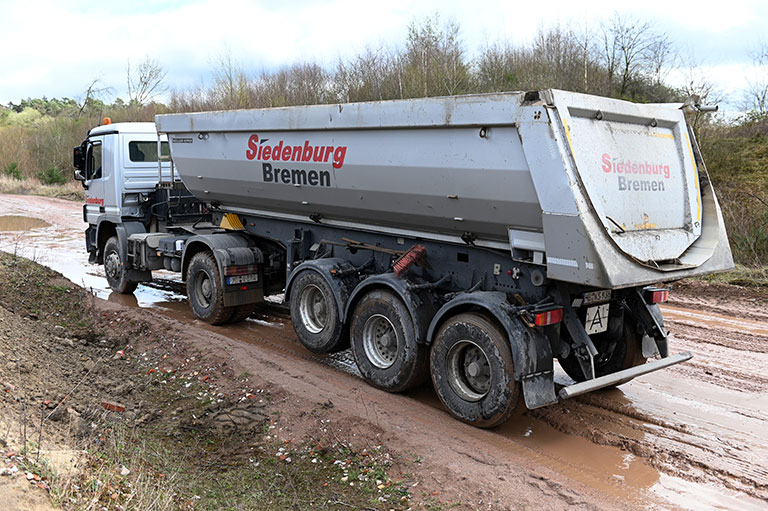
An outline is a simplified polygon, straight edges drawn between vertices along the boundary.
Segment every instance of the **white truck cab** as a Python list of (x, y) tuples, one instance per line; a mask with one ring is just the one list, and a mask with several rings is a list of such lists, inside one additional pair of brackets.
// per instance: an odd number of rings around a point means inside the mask
[[(82, 145), (75, 149), (75, 161), (79, 150), (83, 160), (82, 169), (75, 171), (75, 179), (81, 180), (85, 189), (85, 205), (84, 218), (90, 225), (97, 225), (106, 217), (120, 218), (127, 217), (136, 217), (140, 215), (139, 206), (143, 194), (153, 192), (160, 178), (157, 158), (158, 138), (154, 123), (142, 122), (140, 123), (107, 123), (91, 129)], [(169, 155), (167, 137), (161, 137), (163, 155)], [(163, 173), (170, 173), (170, 162), (162, 162)]]

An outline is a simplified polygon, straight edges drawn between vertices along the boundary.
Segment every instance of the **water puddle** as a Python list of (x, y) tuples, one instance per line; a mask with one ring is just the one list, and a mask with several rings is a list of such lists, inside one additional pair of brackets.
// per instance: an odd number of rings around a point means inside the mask
[(0, 232), (21, 231), (26, 231), (36, 229), (49, 227), (51, 224), (43, 220), (36, 218), (18, 215), (5, 215), (0, 217)]

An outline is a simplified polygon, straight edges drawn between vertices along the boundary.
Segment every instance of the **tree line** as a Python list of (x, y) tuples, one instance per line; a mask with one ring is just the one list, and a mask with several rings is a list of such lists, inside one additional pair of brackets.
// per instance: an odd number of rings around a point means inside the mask
[[(716, 103), (722, 95), (691, 58), (683, 59), (675, 50), (667, 34), (657, 30), (650, 23), (618, 13), (590, 27), (555, 25), (539, 29), (532, 41), (518, 45), (505, 40), (488, 43), (471, 58), (466, 52), (459, 23), (441, 20), (437, 15), (409, 23), (404, 41), (395, 46), (370, 46), (328, 68), (313, 62), (300, 62), (260, 73), (248, 70), (229, 53), (221, 54), (212, 65), (212, 78), (208, 84), (182, 89), (167, 89), (165, 69), (150, 56), (126, 66), (127, 99), (104, 100), (112, 90), (95, 79), (78, 98), (27, 99), (0, 109), (0, 178), (39, 180), (44, 183), (66, 182), (71, 174), (71, 148), (80, 143), (87, 130), (107, 115), (114, 121), (152, 121), (157, 113), (253, 108), (411, 98), (476, 93), (555, 88), (643, 102), (680, 102), (694, 94), (703, 102)], [(754, 50), (752, 57), (757, 73), (743, 92), (743, 116), (725, 122), (705, 115), (696, 122), (700, 142), (721, 199), (739, 260), (756, 264), (768, 257), (768, 153), (766, 139), (768, 132), (768, 44)], [(669, 84), (668, 75), (672, 69), (687, 69), (685, 84), (676, 87)]]

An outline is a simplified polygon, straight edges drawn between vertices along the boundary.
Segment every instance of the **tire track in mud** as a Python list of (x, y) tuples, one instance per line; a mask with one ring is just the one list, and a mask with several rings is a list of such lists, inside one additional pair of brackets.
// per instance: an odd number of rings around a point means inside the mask
[[(768, 471), (762, 463), (763, 455), (768, 457), (768, 450), (761, 450), (762, 454), (752, 452), (752, 438), (744, 439), (717, 436), (716, 423), (687, 422), (686, 418), (665, 419), (661, 415), (639, 409), (619, 388), (585, 395), (548, 408), (526, 411), (527, 415), (565, 434), (580, 436), (596, 444), (616, 447), (646, 461), (652, 467), (669, 475), (698, 483), (720, 485), (732, 490), (760, 499), (768, 499)], [(243, 329), (250, 339), (244, 340), (267, 345), (284, 353), (331, 366), (346, 372), (358, 374), (349, 350), (329, 356), (320, 356), (309, 353), (300, 346), (290, 330), (290, 320), (286, 319), (279, 329), (262, 330), (262, 325), (249, 324)], [(752, 375), (720, 368), (718, 376), (711, 379), (715, 384), (742, 391)], [(709, 365), (681, 364), (670, 369), (693, 381), (707, 381), (703, 375), (710, 371)], [(733, 421), (748, 420), (764, 424), (768, 423), (768, 415), (757, 412), (729, 410)], [(412, 394), (411, 398), (438, 408), (442, 408), (436, 400)], [(663, 391), (652, 389), (644, 391), (651, 400), (657, 397), (664, 398)], [(757, 389), (768, 388), (768, 378), (762, 378), (763, 385), (752, 385)], [(696, 341), (687, 341), (691, 346), (676, 346), (685, 349), (696, 346)], [(257, 338), (251, 337), (255, 330), (261, 333)], [(262, 321), (269, 322), (270, 318), (267, 312)], [(635, 381), (629, 385), (641, 387)]]
[[(482, 459), (489, 453), (519, 452), (521, 446), (532, 451), (529, 457), (536, 460), (560, 456), (573, 466), (597, 473), (620, 491), (629, 491), (614, 475), (622, 472), (604, 472), (590, 456), (589, 448), (598, 445), (615, 447), (626, 452), (626, 464), (642, 461), (663, 474), (692, 482), (686, 496), (711, 495), (711, 490), (725, 487), (739, 493), (735, 497), (738, 504), (749, 496), (766, 501), (768, 497), (768, 472), (765, 461), (768, 455), (768, 306), (741, 296), (710, 296), (694, 288), (690, 293), (676, 293), (675, 301), (662, 308), (666, 323), (673, 334), (672, 351), (691, 350), (695, 357), (692, 361), (641, 378), (616, 389), (592, 393), (546, 408), (526, 412), (520, 420), (535, 430), (548, 427), (564, 437), (539, 439), (539, 444), (527, 445), (520, 430), (528, 427), (510, 424), (489, 432), (488, 450), (480, 450), (474, 454)], [(243, 325), (230, 325), (225, 335), (242, 342), (261, 345), (287, 356), (328, 365), (344, 372), (358, 374), (349, 350), (328, 357), (310, 354), (295, 339), (288, 316), (267, 308)], [(62, 201), (50, 201), (51, 208), (38, 207), (30, 212), (24, 198), (15, 198), (12, 207), (47, 219), (56, 225), (58, 244), (53, 250), (57, 256), (82, 256), (81, 231), (68, 222), (80, 222), (80, 210)], [(193, 321), (185, 303), (159, 303), (155, 299), (150, 306), (168, 311), (168, 315), (186, 322)], [(423, 393), (410, 394), (404, 397), (442, 409), (433, 392), (426, 389)], [(558, 441), (578, 440), (583, 444), (578, 453), (556, 452)], [(212, 331), (222, 333), (222, 329), (210, 327)], [(65, 206), (66, 215), (58, 215)], [(742, 507), (730, 505), (719, 509)], [(456, 433), (457, 442), (464, 437)]]
[[(757, 332), (768, 331), (768, 327), (758, 321), (742, 321), (734, 315), (724, 317), (719, 314), (730, 311), (724, 307), (716, 314), (687, 310), (678, 306), (673, 313), (664, 312), (666, 324), (673, 334), (671, 345), (674, 351), (690, 351), (695, 355), (691, 361), (645, 377), (616, 389), (588, 394), (552, 407), (527, 412), (564, 433), (582, 436), (597, 444), (616, 446), (642, 458), (664, 473), (698, 483), (717, 484), (762, 500), (768, 499), (768, 415), (766, 411), (768, 384), (768, 337)], [(764, 316), (758, 312), (753, 318)]]

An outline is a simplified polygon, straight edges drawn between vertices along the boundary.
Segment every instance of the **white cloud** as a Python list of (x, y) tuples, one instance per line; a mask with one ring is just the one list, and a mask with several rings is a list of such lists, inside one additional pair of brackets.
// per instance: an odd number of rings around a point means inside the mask
[[(95, 77), (114, 89), (115, 94), (125, 97), (126, 67), (128, 60), (139, 62), (146, 54), (156, 59), (168, 72), (167, 85), (184, 88), (209, 79), (214, 61), (227, 50), (249, 70), (256, 72), (299, 61), (316, 61), (329, 67), (369, 46), (400, 44), (404, 39), (408, 22), (439, 12), (442, 18), (458, 21), (470, 56), (485, 43), (506, 40), (516, 43), (529, 41), (539, 28), (554, 24), (592, 24), (611, 15), (616, 6), (615, 1), (598, 0), (587, 3), (556, 0), (538, 6), (503, 0), (489, 0), (482, 2), (423, 0), (417, 3), (406, 0), (375, 2), (356, 0), (300, 0), (273, 4), (246, 0), (222, 0), (105, 2), (44, 0), (35, 2), (0, 0), (0, 16), (4, 27), (0, 34), (1, 57), (0, 104), (28, 97), (79, 96)], [(630, 13), (637, 18), (656, 20), (671, 31), (711, 38), (744, 30), (742, 41), (727, 40), (728, 45), (744, 44), (743, 54), (764, 34), (754, 26), (766, 27), (768, 9), (754, 0), (733, 0), (726, 7), (712, 0), (697, 2), (648, 0)], [(724, 63), (706, 62), (723, 89), (743, 86), (745, 73), (735, 70), (736, 78), (718, 70)]]

